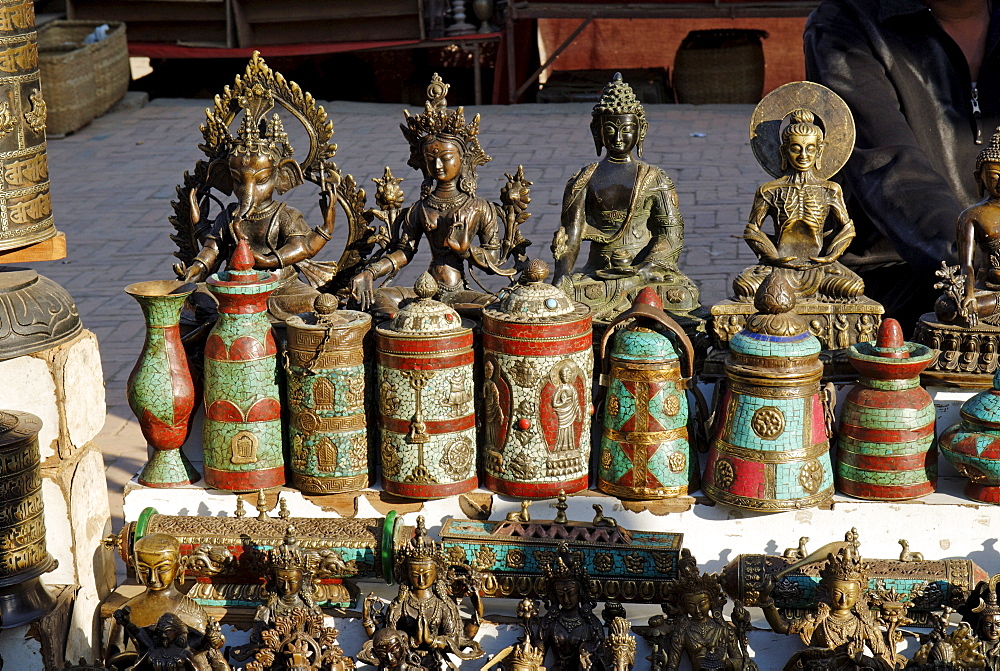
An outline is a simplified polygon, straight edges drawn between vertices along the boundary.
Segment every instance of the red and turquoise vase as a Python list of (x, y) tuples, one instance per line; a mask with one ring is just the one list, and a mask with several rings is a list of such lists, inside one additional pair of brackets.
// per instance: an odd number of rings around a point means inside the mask
[(253, 269), (253, 258), (245, 240), (241, 240), (226, 270), (211, 276), (206, 284), (219, 301), (218, 318), (206, 341), (204, 361), (204, 396), (205, 418), (203, 430), (204, 472), (206, 483), (213, 487), (234, 491), (249, 491), (280, 486), (285, 483), (285, 462), (283, 450), (277, 347), (267, 313), (267, 299), (279, 284), (276, 274)]
[(201, 477), (181, 450), (190, 432), (189, 421), (195, 407), (195, 390), (186, 354), (182, 345), (179, 330), (180, 312), (187, 298), (195, 289), (195, 285), (176, 281), (148, 281), (130, 285), (124, 290), (139, 303), (145, 320), (146, 330), (143, 348), (127, 382), (128, 404), (137, 417), (144, 437), (153, 452), (138, 477), (139, 484), (152, 487), (180, 487), (198, 481)]

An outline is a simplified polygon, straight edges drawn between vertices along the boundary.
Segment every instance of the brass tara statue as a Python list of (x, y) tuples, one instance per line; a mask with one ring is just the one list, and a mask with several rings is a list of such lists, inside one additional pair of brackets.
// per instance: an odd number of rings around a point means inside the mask
[[(477, 659), (485, 653), (474, 639), (482, 620), (482, 604), (478, 597), (476, 576), (471, 579), (459, 573), (462, 568), (475, 569), (450, 565), (440, 544), (428, 538), (424, 517), (419, 515), (414, 538), (396, 550), (396, 579), (400, 586), (398, 594), (384, 611), (373, 593), (364, 599), (362, 623), (369, 637), (358, 657), (362, 661), (375, 665), (381, 664), (373, 649), (377, 632), (386, 628), (404, 632), (408, 638), (408, 646), (424, 669), (459, 669), (451, 660), (450, 655), (463, 660)], [(464, 621), (459, 610), (459, 604), (464, 596), (470, 596), (474, 606), (472, 619)]]
[(174, 583), (180, 568), (180, 549), (177, 539), (167, 534), (155, 533), (136, 540), (133, 548), (136, 576), (146, 587), (144, 592), (130, 599), (115, 614), (107, 648), (106, 665), (113, 669), (135, 669), (141, 671), (163, 669), (194, 669), (198, 671), (228, 671), (229, 667), (220, 651), (225, 641), (218, 625), (199, 604), (179, 591)]
[[(699, 291), (695, 284), (678, 269), (678, 258), (683, 248), (684, 222), (678, 206), (678, 197), (670, 177), (661, 169), (633, 158), (633, 150), (640, 159), (648, 125), (643, 108), (630, 86), (617, 74), (607, 86), (592, 113), (591, 129), (598, 155), (606, 151), (604, 158), (581, 169), (567, 184), (562, 207), (562, 221), (552, 244), (555, 266), (553, 283), (577, 301), (588, 304), (596, 322), (608, 322), (631, 306), (636, 295), (645, 287), (652, 287), (660, 297), (665, 309), (683, 318), (699, 307)], [(590, 242), (586, 264), (573, 272), (584, 241)]]
[(662, 607), (666, 617), (656, 616), (650, 619), (649, 626), (642, 634), (652, 649), (650, 671), (676, 671), (680, 668), (681, 658), (685, 655), (695, 671), (721, 670), (726, 671), (756, 671), (758, 666), (750, 659), (746, 632), (750, 626), (750, 614), (738, 601), (733, 611), (733, 622), (726, 622), (722, 616), (726, 598), (717, 574), (701, 574), (689, 550), (684, 548), (678, 563), (678, 578), (669, 584), (669, 593)]
[[(269, 299), (269, 310), (273, 320), (310, 311), (318, 291), (333, 292), (343, 289), (372, 245), (366, 242), (372, 232), (362, 217), (364, 194), (349, 175), (343, 177), (332, 160), (337, 148), (330, 141), (334, 128), (324, 109), (294, 83), (273, 72), (255, 51), (242, 78), (237, 76), (234, 85), (215, 98), (214, 106), (206, 111), (207, 119), (201, 128), (205, 142), (199, 146), (208, 158), (197, 163), (193, 174), (186, 173), (171, 217), (180, 261), (173, 268), (183, 281), (202, 282), (231, 257), (240, 238), (248, 240), (256, 270), (277, 273), (281, 284)], [(310, 180), (319, 187), (322, 222), (311, 228), (299, 210), (274, 198)], [(314, 260), (333, 236), (337, 204), (346, 212), (349, 229), (345, 249), (338, 263)], [(297, 159), (276, 106), (301, 123), (310, 142), (303, 158)], [(198, 293), (196, 299), (201, 307), (211, 311), (210, 295)], [(236, 198), (236, 202), (224, 204), (212, 191)], [(237, 135), (231, 136), (229, 128), (240, 117)], [(212, 218), (213, 202), (222, 209)]]
[[(781, 268), (796, 298), (796, 310), (826, 350), (843, 349), (876, 333), (883, 310), (881, 305), (865, 297), (863, 279), (838, 261), (856, 234), (839, 185), (829, 180), (848, 159), (854, 144), (854, 120), (844, 101), (826, 87), (807, 82), (791, 82), (771, 92), (755, 109), (751, 123), (751, 145), (761, 166), (775, 178), (757, 189), (743, 237), (757, 256), (760, 263), (741, 272), (733, 283), (734, 298), (712, 307), (715, 337), (723, 344), (741, 328), (747, 316), (753, 313), (753, 299), (758, 287), (771, 272)], [(766, 233), (762, 227), (768, 218), (773, 222), (773, 234)]]
[[(769, 575), (759, 585), (759, 604), (774, 632), (798, 635), (807, 648), (792, 657), (784, 669), (818, 669), (891, 671), (897, 667), (899, 659), (869, 607), (867, 568), (860, 556), (857, 532), (853, 529), (845, 536), (845, 541), (828, 544), (791, 565), (775, 576)], [(775, 606), (771, 593), (778, 579), (788, 571), (826, 559), (820, 573), (822, 586), (826, 591), (826, 599), (819, 604), (817, 613), (787, 621)]]
[[(474, 311), (493, 299), (488, 291), (471, 289), (465, 267), (476, 282), (473, 268), (488, 274), (512, 277), (526, 260), (524, 251), (529, 243), (521, 236), (519, 226), (530, 216), (526, 210), (530, 197), (531, 182), (525, 179), (521, 166), (501, 190), (501, 206), (476, 196), (477, 168), (492, 160), (479, 145), (479, 114), (467, 123), (462, 106), (449, 111), (446, 98), (449, 87), (436, 73), (428, 89), (424, 113), (413, 116), (406, 112), (406, 124), (400, 126), (410, 146), (409, 165), (422, 173), (420, 200), (402, 210), (403, 195), (389, 169), (377, 183), (376, 199), (379, 209), (371, 211), (371, 216), (386, 223), (376, 238), (383, 247), (351, 281), (351, 294), (362, 310), (375, 309), (384, 314), (393, 314), (402, 300), (416, 297), (411, 288), (383, 286), (376, 289), (376, 282), (383, 278), (390, 280), (414, 258), (421, 237), (426, 237), (432, 259), (428, 270), (439, 286), (435, 299), (455, 307)], [(516, 266), (508, 268), (503, 265), (512, 258)]]

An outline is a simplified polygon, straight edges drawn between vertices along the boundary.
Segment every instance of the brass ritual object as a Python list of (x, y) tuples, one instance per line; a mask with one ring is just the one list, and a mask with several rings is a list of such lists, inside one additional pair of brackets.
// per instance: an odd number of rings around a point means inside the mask
[(669, 584), (676, 578), (683, 537), (682, 533), (628, 530), (613, 518), (605, 516), (600, 504), (596, 504), (594, 521), (569, 521), (565, 514), (566, 504), (564, 495), (554, 504), (558, 513), (555, 519), (534, 520), (523, 504), (521, 512), (510, 513), (503, 521), (449, 519), (444, 521), (440, 535), (447, 555), (474, 564), (487, 573), (482, 585), (483, 596), (505, 598), (540, 597), (546, 589), (543, 570), (555, 560), (560, 545), (566, 544), (570, 552), (589, 570), (594, 599), (639, 603), (661, 603), (669, 593)]
[[(758, 264), (743, 271), (733, 282), (733, 297), (712, 307), (713, 340), (716, 347), (724, 347), (754, 312), (753, 299), (759, 285), (774, 269), (782, 269), (795, 295), (796, 311), (821, 343), (827, 358), (857, 342), (873, 341), (881, 321), (882, 306), (864, 296), (864, 280), (838, 260), (856, 235), (840, 187), (829, 179), (843, 167), (853, 148), (855, 136), (854, 120), (845, 102), (831, 90), (810, 82), (792, 82), (772, 91), (757, 105), (750, 123), (750, 144), (760, 165), (776, 179), (759, 186), (743, 237), (758, 257)], [(829, 373), (853, 378), (853, 370), (838, 358)], [(768, 217), (774, 221), (774, 234), (767, 234), (762, 228)]]
[[(374, 231), (363, 218), (365, 195), (350, 175), (343, 175), (332, 160), (337, 148), (331, 141), (334, 125), (312, 95), (270, 68), (255, 51), (243, 76), (239, 76), (217, 96), (202, 125), (203, 144), (198, 145), (207, 158), (199, 160), (177, 188), (177, 201), (173, 202), (173, 241), (177, 244), (175, 274), (185, 282), (201, 282), (217, 271), (232, 255), (240, 238), (246, 238), (254, 255), (254, 270), (277, 273), (279, 285), (268, 301), (270, 316), (276, 321), (311, 310), (318, 291), (333, 293), (343, 289), (373, 245), (369, 241)], [(273, 198), (309, 181), (319, 188), (322, 222), (311, 229), (299, 210)], [(338, 207), (348, 221), (343, 251), (337, 263), (314, 259), (333, 236)], [(300, 124), (309, 141), (301, 160), (295, 158), (281, 115)], [(196, 306), (195, 317), (203, 320), (215, 308), (201, 291), (192, 299)], [(236, 201), (225, 205), (216, 194), (236, 197)], [(239, 126), (235, 137), (229, 129), (239, 119)]]
[(532, 182), (526, 179), (521, 165), (513, 175), (506, 174), (507, 183), (502, 187), (500, 205), (476, 196), (477, 168), (492, 160), (479, 144), (479, 114), (467, 122), (462, 106), (450, 111), (447, 104), (448, 85), (435, 73), (427, 90), (424, 113), (413, 115), (404, 110), (406, 123), (400, 127), (410, 147), (408, 165), (422, 174), (421, 198), (409, 207), (403, 208), (404, 195), (388, 166), (382, 179), (376, 179), (376, 207), (369, 215), (383, 223), (372, 239), (379, 247), (351, 282), (351, 295), (362, 311), (373, 307), (376, 317), (391, 317), (403, 301), (414, 297), (414, 290), (408, 287), (393, 287), (388, 285), (398, 272), (412, 261), (421, 238), (425, 236), (432, 255), (428, 271), (439, 288), (433, 298), (472, 316), (494, 297), (480, 284), (476, 290), (468, 282), (469, 275), (479, 285), (475, 272), (509, 278), (526, 262), (525, 249), (530, 243), (521, 235), (520, 226), (530, 215), (527, 210)]
[(47, 552), (38, 437), (42, 425), (41, 420), (31, 413), (12, 411), (0, 411), (0, 629), (12, 628), (32, 622), (44, 616), (56, 606), (55, 600), (40, 581), (40, 576), (56, 568), (58, 562)]
[[(678, 197), (670, 177), (660, 168), (641, 161), (643, 143), (648, 127), (643, 106), (618, 72), (604, 89), (600, 100), (593, 110), (590, 125), (598, 155), (605, 153), (604, 158), (581, 169), (567, 184), (562, 206), (562, 219), (551, 246), (555, 262), (554, 283), (574, 299), (591, 307), (595, 324), (603, 326), (630, 307), (642, 288), (650, 288), (659, 296), (665, 310), (681, 322), (692, 337), (704, 324), (697, 285), (678, 269), (678, 259), (683, 249), (684, 222), (678, 206)], [(575, 267), (585, 241), (590, 245), (584, 265)]]
[(355, 598), (343, 581), (378, 576), (391, 584), (395, 548), (413, 533), (392, 510), (385, 518), (292, 518), (285, 509), (276, 517), (268, 516), (266, 503), (257, 517), (245, 516), (241, 498), (238, 507), (233, 517), (182, 516), (162, 515), (147, 507), (135, 522), (126, 523), (119, 534), (106, 540), (106, 545), (115, 548), (128, 566), (134, 561), (134, 546), (139, 539), (154, 533), (165, 533), (179, 539), (185, 575), (196, 579), (188, 595), (200, 604), (226, 606), (257, 606), (267, 595), (267, 586), (264, 579), (270, 567), (268, 552), (281, 546), (289, 527), (293, 526), (296, 543), (309, 567), (316, 588), (312, 598), (319, 606), (350, 606)]

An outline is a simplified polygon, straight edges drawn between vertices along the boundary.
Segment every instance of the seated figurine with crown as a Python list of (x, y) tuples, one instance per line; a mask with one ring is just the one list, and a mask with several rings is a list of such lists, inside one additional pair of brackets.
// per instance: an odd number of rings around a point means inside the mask
[[(216, 98), (214, 107), (206, 111), (207, 121), (201, 127), (205, 142), (199, 146), (207, 156), (177, 189), (180, 199), (174, 203), (173, 223), (180, 262), (174, 266), (175, 274), (186, 282), (202, 282), (231, 257), (240, 238), (248, 240), (256, 269), (276, 273), (281, 283), (268, 302), (272, 321), (311, 310), (318, 290), (333, 292), (347, 284), (337, 272), (348, 278), (356, 271), (355, 264), (371, 249), (362, 243), (372, 231), (360, 218), (359, 192), (349, 175), (343, 177), (331, 160), (337, 148), (330, 142), (334, 124), (311, 96), (273, 72), (255, 51), (244, 76)], [(274, 198), (306, 182), (311, 181), (319, 187), (322, 224), (311, 228), (299, 210)], [(333, 235), (337, 203), (347, 211), (349, 230), (343, 255), (338, 263), (313, 260)], [(298, 162), (278, 112), (268, 117), (277, 104), (303, 125), (310, 142), (306, 156)], [(212, 310), (211, 297), (200, 292), (193, 299), (202, 317)], [(236, 196), (236, 202), (225, 204), (212, 192)], [(230, 135), (229, 126), (242, 114), (236, 137)], [(212, 219), (212, 203), (222, 207)]]
[[(795, 293), (796, 312), (804, 319), (825, 350), (841, 350), (855, 343), (874, 340), (884, 308), (864, 295), (864, 280), (838, 261), (856, 234), (848, 214), (840, 186), (829, 180), (847, 161), (854, 144), (854, 121), (843, 99), (825, 87), (807, 82), (796, 82), (780, 87), (764, 98), (754, 111), (750, 131), (752, 148), (762, 167), (776, 178), (758, 188), (743, 237), (760, 262), (740, 273), (733, 283), (734, 297), (712, 307), (714, 340), (724, 346), (754, 312), (753, 297), (765, 277), (779, 268)], [(767, 234), (761, 227), (769, 217), (774, 223), (774, 234)]]
[[(670, 177), (661, 169), (633, 158), (633, 150), (640, 159), (648, 125), (643, 107), (619, 72), (605, 88), (598, 104), (593, 108), (591, 127), (598, 155), (605, 151), (604, 159), (583, 168), (569, 180), (563, 198), (562, 221), (552, 244), (555, 266), (554, 283), (575, 300), (590, 306), (595, 322), (609, 322), (630, 306), (637, 295), (645, 287), (652, 287), (661, 298), (665, 309), (693, 328), (704, 320), (691, 312), (700, 310), (698, 287), (677, 268), (683, 245), (684, 222), (678, 207), (678, 197)], [(586, 263), (573, 272), (584, 241), (590, 242)]]
[[(457, 580), (440, 544), (428, 538), (424, 517), (419, 515), (414, 537), (396, 551), (396, 579), (400, 586), (398, 594), (385, 609), (374, 594), (369, 594), (364, 601), (362, 623), (369, 637), (357, 659), (375, 665), (383, 663), (373, 652), (375, 636), (379, 630), (387, 628), (404, 632), (408, 638), (409, 648), (424, 669), (459, 668), (451, 659), (470, 660), (479, 658), (485, 653), (474, 638), (478, 632), (482, 616), (482, 605), (472, 580)], [(466, 622), (462, 617), (458, 606), (464, 596), (470, 596), (475, 606), (472, 618)]]
[(990, 386), (992, 376), (997, 371), (1000, 346), (1000, 127), (987, 146), (979, 153), (974, 172), (984, 199), (961, 212), (957, 222), (957, 250), (960, 266), (948, 266), (945, 261), (936, 273), (942, 280), (934, 287), (945, 290), (934, 305), (934, 314), (925, 314), (919, 319), (914, 335), (914, 341), (942, 351), (923, 375), (961, 386), (981, 388)]
[[(510, 278), (526, 260), (524, 249), (529, 243), (521, 236), (519, 227), (529, 216), (525, 209), (530, 201), (529, 189), (531, 182), (525, 179), (520, 166), (501, 191), (501, 206), (476, 196), (477, 177), (476, 169), (491, 160), (479, 145), (479, 114), (467, 124), (462, 107), (448, 110), (446, 96), (449, 88), (436, 73), (427, 91), (428, 98), (424, 113), (412, 116), (406, 111), (406, 125), (401, 127), (410, 147), (409, 165), (423, 174), (420, 199), (410, 207), (401, 209), (403, 195), (389, 169), (377, 184), (376, 200), (379, 208), (372, 213), (387, 224), (380, 239), (383, 247), (351, 281), (351, 294), (362, 311), (373, 308), (384, 317), (394, 315), (401, 301), (416, 297), (409, 287), (374, 286), (383, 278), (390, 280), (413, 259), (421, 236), (427, 239), (431, 255), (429, 272), (439, 287), (435, 298), (463, 312), (475, 312), (494, 298), (487, 290), (474, 290), (468, 281), (474, 270)], [(515, 267), (505, 267), (507, 260), (513, 260)]]

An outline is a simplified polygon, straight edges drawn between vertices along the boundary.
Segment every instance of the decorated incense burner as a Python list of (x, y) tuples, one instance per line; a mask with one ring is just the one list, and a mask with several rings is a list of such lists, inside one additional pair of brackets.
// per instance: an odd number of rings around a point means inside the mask
[(256, 606), (266, 599), (273, 588), (265, 578), (271, 573), (273, 554), (284, 542), (290, 525), (294, 528), (295, 545), (308, 563), (314, 589), (309, 598), (319, 606), (350, 606), (352, 598), (343, 580), (376, 576), (391, 581), (395, 547), (411, 536), (412, 528), (404, 526), (392, 511), (384, 519), (292, 518), (283, 504), (277, 517), (268, 516), (268, 505), (260, 500), (257, 516), (247, 516), (241, 499), (237, 499), (237, 507), (233, 516), (223, 517), (161, 515), (151, 508), (146, 508), (135, 522), (126, 523), (119, 534), (106, 540), (106, 546), (115, 547), (126, 564), (134, 562), (136, 542), (150, 534), (169, 534), (179, 542), (179, 560), (183, 561), (186, 574), (196, 582), (187, 595), (201, 604), (223, 606)]
[(546, 263), (537, 259), (530, 261), (520, 283), (483, 309), (483, 348), (484, 394), (482, 406), (484, 486), (497, 492), (513, 496), (535, 498), (555, 496), (561, 491), (571, 493), (587, 488), (589, 475), (593, 347), (589, 307), (571, 300), (554, 286), (544, 282), (550, 272)]
[(205, 415), (202, 434), (205, 481), (211, 487), (235, 491), (249, 491), (280, 486), (285, 483), (284, 445), (276, 342), (267, 313), (267, 298), (278, 285), (278, 278), (272, 273), (254, 270), (252, 253), (245, 239), (241, 239), (227, 269), (209, 278), (208, 286), (219, 302), (219, 316), (206, 341), (204, 359), (204, 401)]
[[(648, 287), (640, 292), (632, 307), (610, 323), (600, 344), (600, 358), (603, 368), (601, 384), (608, 387), (605, 398), (597, 484), (601, 491), (623, 498), (650, 499), (687, 495), (691, 476), (697, 477), (697, 458), (692, 459), (688, 436), (689, 413), (686, 391), (694, 375), (694, 348), (679, 324), (664, 312), (658, 295)], [(669, 333), (684, 353), (683, 367), (673, 341)], [(614, 345), (608, 354), (607, 345), (613, 335)]]
[(337, 311), (337, 297), (322, 293), (317, 299), (314, 312), (295, 316), (286, 320), (287, 339), (285, 369), (287, 373), (292, 484), (305, 493), (322, 494), (355, 491), (367, 487), (369, 480), (368, 447), (369, 442), (365, 416), (366, 386), (364, 359), (364, 341), (371, 324), (371, 316), (357, 311)]
[(440, 535), (448, 556), (462, 559), (488, 572), (481, 588), (485, 596), (510, 598), (541, 597), (543, 570), (555, 560), (560, 543), (566, 543), (570, 551), (588, 567), (595, 599), (642, 603), (661, 603), (668, 593), (668, 585), (675, 577), (684, 534), (677, 533), (630, 530), (623, 527), (614, 519), (604, 516), (599, 504), (595, 506), (595, 516), (592, 522), (568, 521), (565, 514), (565, 495), (556, 505), (558, 513), (553, 520), (532, 520), (527, 504), (503, 521), (485, 521), (450, 519), (444, 521)]
[(886, 319), (880, 329), (877, 342), (852, 345), (848, 350), (848, 357), (860, 376), (858, 384), (847, 394), (840, 420), (836, 462), (838, 491), (851, 496), (875, 500), (900, 500), (916, 498), (934, 492), (937, 480), (937, 451), (935, 441), (936, 411), (930, 396), (920, 385), (920, 374), (934, 358), (935, 353), (924, 345), (904, 342), (900, 325), (895, 319)]
[(423, 273), (415, 283), (416, 298), (405, 302), (392, 319), (376, 327), (376, 339), (381, 435), (381, 460), (383, 489), (390, 493), (411, 498), (432, 499), (470, 491), (478, 485), (476, 472), (477, 458), (474, 398), (472, 321), (461, 319), (455, 310), (432, 298), (437, 292), (437, 284), (429, 273)]
[[(562, 207), (562, 221), (552, 244), (555, 267), (554, 283), (575, 300), (590, 306), (594, 322), (608, 323), (630, 306), (643, 288), (649, 288), (658, 295), (663, 305), (693, 332), (703, 323), (700, 315), (691, 315), (692, 311), (700, 311), (698, 287), (678, 269), (678, 260), (683, 248), (684, 222), (678, 207), (678, 196), (670, 178), (662, 169), (632, 158), (633, 150), (640, 159), (648, 125), (643, 108), (630, 86), (617, 73), (604, 89), (602, 96), (592, 113), (591, 129), (598, 155), (606, 151), (604, 159), (581, 169), (567, 184)], [(590, 242), (586, 264), (573, 272), (584, 241)]]
[[(829, 544), (811, 553), (807, 548), (808, 538), (801, 538), (797, 548), (788, 548), (782, 556), (755, 554), (741, 554), (727, 564), (720, 575), (721, 583), (728, 595), (751, 608), (767, 601), (759, 590), (760, 583), (766, 579), (774, 584), (770, 594), (775, 606), (786, 619), (800, 618), (815, 611), (825, 592), (821, 584), (820, 563), (830, 548)], [(897, 559), (867, 559), (867, 589), (874, 590), (890, 585), (910, 603), (909, 617), (925, 626), (933, 622), (934, 613), (946, 607), (957, 608), (966, 601), (976, 584), (988, 576), (972, 559), (925, 560), (921, 553), (910, 551), (908, 542), (901, 540), (902, 551)]]
[(716, 420), (702, 485), (705, 493), (716, 501), (758, 511), (778, 511), (819, 505), (833, 496), (833, 472), (830, 457), (825, 405), (820, 395), (820, 383), (823, 367), (819, 360), (820, 344), (794, 312), (795, 296), (784, 276), (784, 269), (778, 267), (761, 283), (755, 302), (758, 312), (747, 320), (746, 327), (732, 338), (726, 360), (726, 386), (717, 392)]
[(993, 388), (982, 392), (971, 398), (962, 405), (960, 422), (946, 429), (939, 437), (939, 446), (943, 454), (969, 482), (965, 485), (965, 493), (970, 499), (987, 503), (1000, 504), (1000, 370), (994, 376)]

